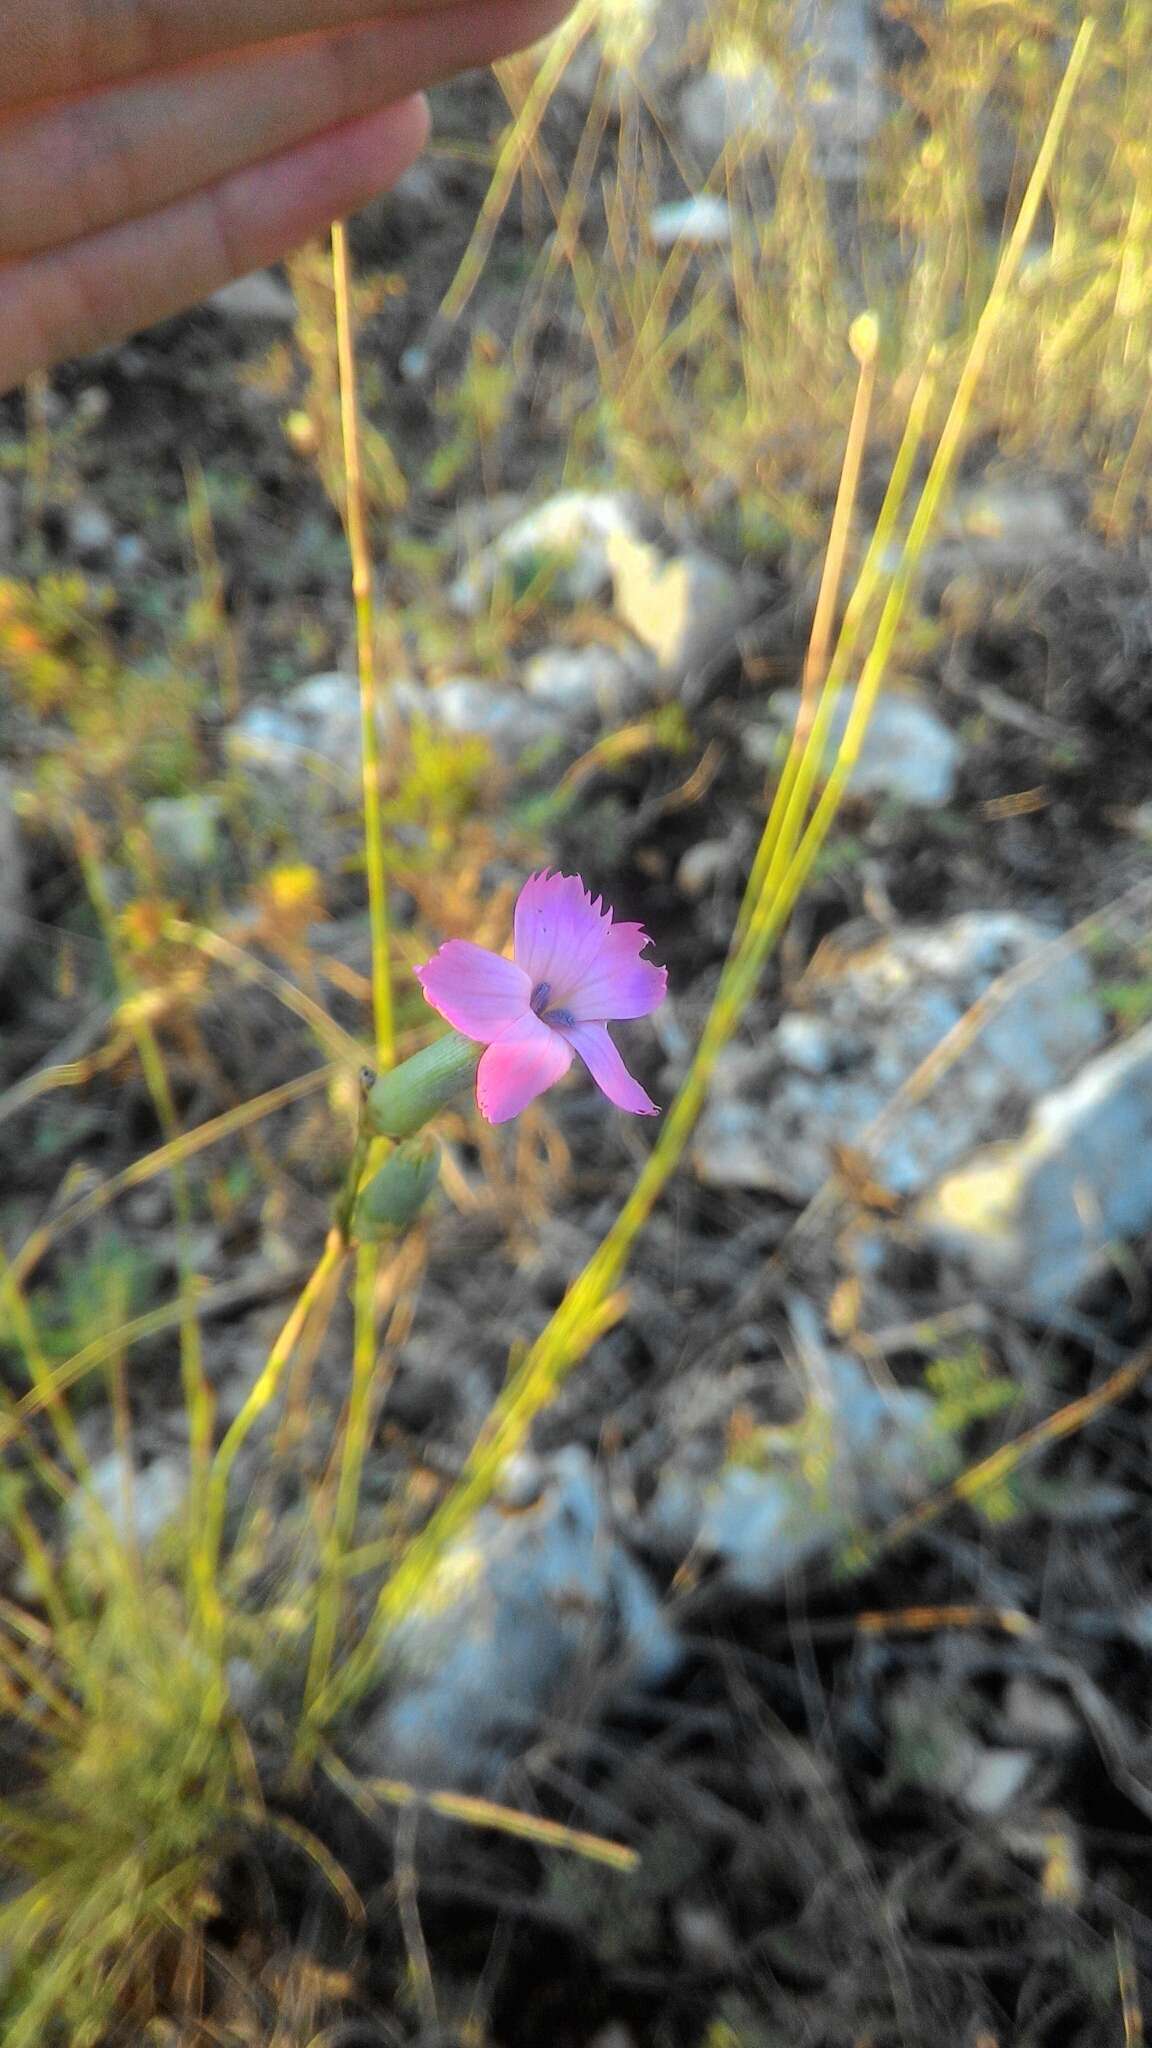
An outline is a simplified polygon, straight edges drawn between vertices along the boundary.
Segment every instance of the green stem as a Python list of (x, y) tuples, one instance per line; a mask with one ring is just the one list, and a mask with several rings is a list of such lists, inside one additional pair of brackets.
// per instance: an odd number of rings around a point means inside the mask
[(347, 532), (351, 560), (360, 692), (365, 846), (372, 942), (372, 981), (377, 1061), (385, 1069), (394, 1063), (395, 1041), (390, 959), (390, 926), (382, 808), (379, 733), (379, 697), (376, 672), (372, 558), (368, 539), (362, 462), (348, 243), (345, 225), (339, 221), (332, 228), (332, 262), (335, 296), (346, 492)]

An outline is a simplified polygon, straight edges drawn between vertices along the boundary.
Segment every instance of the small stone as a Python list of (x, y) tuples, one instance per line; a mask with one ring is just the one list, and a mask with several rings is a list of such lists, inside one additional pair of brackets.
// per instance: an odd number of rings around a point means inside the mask
[[(809, 1053), (796, 1061), (796, 1024), (718, 1063), (694, 1141), (695, 1171), (708, 1185), (771, 1189), (801, 1203), (810, 1200), (833, 1172), (838, 1146), (866, 1143), (872, 1172), (879, 1183), (901, 1198), (921, 1196), (938, 1178), (1059, 1083), (1100, 1044), (1107, 1026), (1081, 953), (1052, 948), (1053, 933), (1014, 912), (969, 912), (940, 926), (898, 926), (879, 942), (827, 960), (804, 977), (805, 1016), (822, 1028), (829, 1057), (825, 1071), (809, 1024)], [(939, 1086), (920, 1099), (901, 1104), (873, 1140), (867, 1135), (898, 1091), (1001, 974), (1042, 954), (1038, 970), (995, 1007), (969, 1043), (961, 1043)]]
[(1065, 495), (1054, 485), (1022, 479), (1003, 478), (978, 484), (958, 494), (945, 534), (950, 530), (972, 538), (1025, 545), (1032, 549), (1046, 545), (1056, 546), (1072, 537), (1075, 530)]
[(945, 1255), (959, 1259), (985, 1285), (1044, 1318), (1057, 1312), (1107, 1267), (1116, 1247), (1152, 1228), (1152, 1026), (1147, 1026), (1088, 1065), (1069, 1084), (1040, 1100), (1022, 1137), (986, 1148), (925, 1195), (912, 1220), (920, 1235)]
[(709, 1971), (730, 1971), (737, 1961), (738, 1949), (731, 1929), (717, 1909), (708, 1905), (684, 1901), (674, 1907), (673, 1916), (677, 1937), (689, 1963)]
[(830, 1352), (822, 1358), (819, 1385), (813, 1387), (804, 1418), (792, 1428), (774, 1432), (755, 1463), (728, 1463), (711, 1476), (690, 1468), (686, 1460), (665, 1469), (645, 1523), (645, 1534), (656, 1549), (681, 1559), (694, 1550), (719, 1563), (729, 1584), (759, 1596), (781, 1585), (792, 1572), (827, 1554), (859, 1527), (910, 1503), (955, 1468), (955, 1448), (938, 1428), (933, 1399), (916, 1391), (881, 1391), (853, 1358)]
[(1080, 1721), (1061, 1692), (1026, 1675), (1018, 1675), (1009, 1682), (1005, 1703), (1005, 1716), (1013, 1737), (1021, 1743), (1051, 1749), (1063, 1749), (1077, 1744), (1081, 1734)]
[(787, 1012), (779, 1019), (774, 1036), (776, 1048), (787, 1065), (812, 1077), (820, 1077), (830, 1072), (836, 1063), (837, 1050), (835, 1037), (827, 1021), (802, 1012)]
[(971, 1813), (989, 1819), (999, 1817), (1015, 1804), (1034, 1769), (1035, 1760), (1030, 1751), (988, 1748), (981, 1751), (960, 1791), (961, 1801)]
[(181, 797), (156, 799), (145, 805), (144, 818), (154, 852), (169, 876), (178, 881), (203, 875), (216, 867), (220, 859), (223, 816), (222, 798), (210, 792)]
[(690, 81), (680, 100), (679, 119), (683, 141), (703, 171), (709, 174), (729, 147), (764, 149), (775, 155), (785, 150), (794, 133), (794, 121), (784, 93), (772, 68), (741, 47), (716, 52), (708, 69)]
[[(877, 699), (848, 788), (854, 798), (886, 798), (910, 808), (935, 809), (952, 801), (963, 751), (958, 738), (926, 703), (909, 693), (883, 693)], [(780, 693), (772, 700), (773, 723), (746, 727), (743, 742), (745, 753), (757, 766), (770, 766), (777, 760), (800, 707), (798, 693)], [(851, 713), (851, 696), (840, 698), (831, 719), (824, 768), (830, 770)]]
[(615, 614), (654, 656), (666, 678), (683, 678), (722, 649), (734, 637), (747, 616), (749, 601), (743, 585), (723, 563), (695, 551), (667, 558), (658, 547), (627, 532), (617, 532), (607, 541), (607, 554), (612, 569)]
[(510, 1764), (529, 1747), (542, 1721), (603, 1666), (634, 1684), (658, 1684), (670, 1676), (680, 1660), (680, 1647), (653, 1588), (615, 1534), (591, 1458), (573, 1446), (540, 1463), (543, 1486), (534, 1502), (517, 1513), (494, 1505), (481, 1510), (442, 1562), (429, 1598), (392, 1633), (382, 1674), (388, 1693), (360, 1731), (357, 1747), (360, 1766), (420, 1785), (493, 1790)]
[(211, 310), (227, 320), (242, 324), (288, 328), (293, 327), (297, 317), (297, 307), (294, 295), (284, 281), (270, 271), (264, 269), (253, 272), (222, 287), (210, 295), (206, 303)]
[(740, 848), (729, 839), (717, 840), (703, 840), (688, 849), (681, 858), (676, 871), (676, 885), (680, 892), (694, 900), (701, 898), (720, 883), (738, 871), (742, 857)]
[(726, 247), (732, 240), (732, 217), (728, 202), (714, 194), (699, 194), (656, 208), (651, 214), (648, 222), (650, 238), (657, 250), (667, 250), (679, 244), (700, 248)]
[(279, 783), (307, 788), (308, 794), (328, 797), (337, 802), (346, 800), (359, 784), (361, 745), (359, 690), (355, 679), (338, 672), (327, 672), (304, 681), (275, 704), (252, 704), (231, 724), (225, 735), (226, 752), (239, 768)]
[(617, 103), (638, 93), (659, 98), (705, 53), (708, 37), (707, 9), (697, 0), (599, 0), (593, 32), (581, 44), (562, 76), (561, 90), (587, 108), (605, 85)]
[(459, 677), (448, 679), (426, 695), (427, 716), (446, 730), (460, 735), (481, 738), (508, 760), (515, 760), (526, 748), (565, 737), (565, 720), (545, 704), (530, 702), (522, 692), (491, 684), (479, 678)]
[(471, 562), (449, 588), (449, 604), (463, 616), (476, 616), (484, 609), (499, 583), (508, 583), (516, 594), (531, 587), (539, 590), (541, 603), (557, 609), (591, 603), (603, 594), (611, 582), (611, 566), (606, 548), (610, 537), (633, 534), (634, 524), (627, 500), (613, 494), (572, 491), (557, 495), (515, 520)]
[(612, 647), (594, 643), (583, 648), (559, 646), (541, 650), (525, 664), (522, 680), (527, 695), (572, 721), (599, 716), (606, 724), (618, 721), (643, 705), (651, 667), (639, 656), (631, 661)]
[(867, 149), (883, 122), (885, 105), (880, 57), (867, 0), (802, 0), (793, 13), (789, 36), (799, 56), (794, 89), (786, 93), (776, 72), (751, 40), (732, 33), (714, 46), (709, 68), (690, 83), (680, 101), (680, 125), (684, 142), (707, 173), (727, 150), (779, 159), (786, 151), (801, 127), (806, 133), (813, 163), (820, 175), (832, 182), (857, 180), (863, 171)]
[(132, 575), (138, 572), (147, 560), (148, 552), (146, 544), (141, 536), (136, 534), (117, 535), (113, 548), (113, 557), (116, 569), (123, 574)]
[(71, 550), (81, 562), (88, 566), (98, 566), (106, 560), (114, 545), (116, 534), (113, 522), (101, 506), (90, 500), (82, 500), (67, 509), (65, 520), (68, 542)]
[(129, 1478), (123, 1455), (116, 1450), (93, 1467), (88, 1484), (71, 1497), (66, 1514), (73, 1544), (96, 1547), (103, 1539), (107, 1522), (122, 1543), (132, 1539), (145, 1551), (182, 1512), (188, 1496), (187, 1463), (172, 1456), (161, 1456)]

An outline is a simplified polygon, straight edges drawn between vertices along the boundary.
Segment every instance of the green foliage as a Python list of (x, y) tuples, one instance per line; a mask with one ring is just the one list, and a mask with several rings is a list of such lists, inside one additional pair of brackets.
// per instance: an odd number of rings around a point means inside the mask
[(468, 362), (459, 382), (437, 400), (437, 410), (450, 426), (450, 432), (426, 464), (423, 483), (430, 492), (440, 495), (450, 490), (471, 470), (479, 466), (480, 474), (504, 427), (516, 390), (516, 374), (495, 338), (483, 332), (474, 335)]
[(239, 1806), (232, 1749), (213, 1669), (202, 1658), (182, 1607), (165, 1588), (138, 1584), (122, 1559), (97, 1619), (77, 1622), (58, 1646), (79, 1711), (74, 1721), (43, 1742), (31, 1765), (29, 1789), (0, 1803), (0, 1859), (21, 1887), (0, 1910), (0, 1947), (17, 1959), (12, 1976), (0, 1994), (0, 2031), (7, 2048), (43, 2048), (48, 2041), (67, 2039), (73, 2048), (95, 2048), (121, 1998), (143, 1986), (173, 1930), (192, 1931), (208, 1911), (204, 1882), (235, 1825)]
[[(454, 829), (477, 810), (491, 767), (491, 755), (483, 739), (445, 734), (423, 719), (413, 719), (409, 728), (407, 748), (396, 792), (384, 805), (384, 821), (392, 835), (403, 828), (415, 828), (430, 835), (426, 861), (439, 860)], [(410, 830), (400, 838), (397, 851), (406, 867), (423, 864)]]
[(1097, 993), (1102, 1004), (1111, 1011), (1121, 1029), (1126, 1032), (1132, 1032), (1152, 1018), (1152, 976), (1145, 976), (1131, 981), (1107, 983), (1098, 987)]
[(993, 1373), (983, 1347), (973, 1340), (955, 1352), (936, 1356), (925, 1370), (925, 1381), (936, 1402), (936, 1419), (941, 1430), (950, 1435), (958, 1435), (974, 1422), (1000, 1413), (1017, 1398), (1018, 1389), (1012, 1377)]
[[(155, 1300), (159, 1267), (154, 1255), (108, 1228), (83, 1256), (62, 1259), (58, 1279), (32, 1292), (27, 1305), (40, 1356), (51, 1365), (63, 1363), (90, 1342), (109, 1337)], [(0, 1294), (0, 1356), (21, 1357), (25, 1348), (10, 1301)]]
[(0, 676), (6, 677), (14, 699), (38, 717), (62, 719), (76, 741), (75, 762), (83, 773), (124, 783), (142, 797), (181, 793), (195, 779), (199, 762), (194, 722), (201, 689), (196, 679), (168, 669), (135, 669), (120, 657), (108, 621), (116, 600), (111, 590), (72, 573), (46, 576), (34, 582), (0, 580)]

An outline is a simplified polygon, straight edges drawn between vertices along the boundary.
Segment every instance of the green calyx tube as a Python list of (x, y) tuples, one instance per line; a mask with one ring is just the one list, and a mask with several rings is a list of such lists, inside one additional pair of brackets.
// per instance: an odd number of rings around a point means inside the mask
[(451, 1031), (379, 1078), (374, 1083), (366, 1097), (366, 1120), (373, 1135), (400, 1140), (412, 1136), (452, 1101), (454, 1097), (473, 1081), (483, 1047)]
[(417, 1217), (436, 1185), (440, 1163), (440, 1148), (433, 1138), (416, 1138), (399, 1145), (362, 1190), (356, 1204), (353, 1222), (353, 1237), (361, 1243), (375, 1243), (400, 1235)]

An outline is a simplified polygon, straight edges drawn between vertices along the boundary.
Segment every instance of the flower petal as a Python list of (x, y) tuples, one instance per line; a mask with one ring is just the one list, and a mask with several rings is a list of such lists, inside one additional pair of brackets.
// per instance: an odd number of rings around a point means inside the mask
[(553, 1003), (570, 1008), (568, 998), (598, 955), (611, 926), (611, 912), (603, 909), (599, 897), (594, 902), (578, 876), (565, 876), (544, 871), (531, 876), (520, 892), (514, 915), (514, 950), (517, 963), (525, 970), (534, 989), (547, 983)]
[(578, 1023), (633, 1019), (652, 1013), (666, 997), (667, 969), (637, 956), (651, 942), (640, 924), (630, 923), (614, 924), (606, 936), (601, 951), (582, 976), (578, 986), (571, 990), (564, 1005)]
[(476, 1042), (489, 1043), (511, 1024), (529, 1013), (532, 985), (521, 966), (468, 941), (454, 940), (445, 943), (427, 963), (415, 970), (428, 1002), (456, 1029)]
[(599, 1023), (580, 1023), (563, 1028), (563, 1036), (583, 1060), (596, 1084), (611, 1102), (621, 1110), (644, 1115), (660, 1114), (659, 1109), (636, 1080), (628, 1073), (621, 1056), (604, 1025)]
[(491, 1124), (501, 1124), (516, 1116), (534, 1099), (561, 1078), (571, 1064), (572, 1052), (562, 1036), (530, 1013), (509, 1026), (499, 1037), (489, 1044), (481, 1058), (477, 1074), (476, 1095), (480, 1112)]

